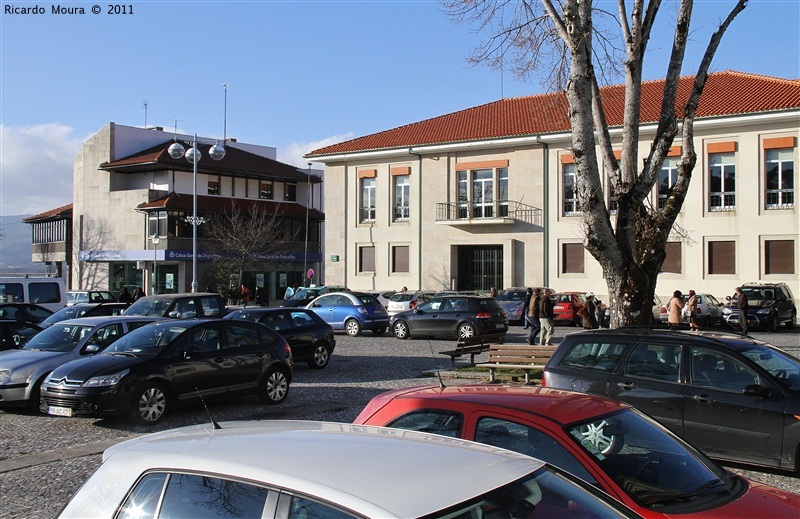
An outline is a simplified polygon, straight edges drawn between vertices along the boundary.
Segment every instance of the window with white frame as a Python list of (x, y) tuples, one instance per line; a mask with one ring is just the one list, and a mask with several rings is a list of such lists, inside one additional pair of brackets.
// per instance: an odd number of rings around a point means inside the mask
[(462, 219), (471, 218), (493, 218), (499, 215), (508, 216), (508, 174), (507, 161), (500, 161), (506, 164), (495, 168), (491, 161), (484, 163), (473, 163), (475, 169), (456, 170), (458, 205), (458, 218)]
[(567, 163), (562, 165), (563, 169), (563, 213), (565, 216), (578, 214), (580, 210), (577, 195), (577, 181), (576, 177), (575, 164), (571, 164)]
[(464, 219), (468, 217), (469, 213), (468, 180), (467, 171), (457, 171), (458, 193), (458, 216), (460, 219)]
[(271, 200), (274, 196), (274, 186), (272, 181), (261, 181), (260, 184), (259, 198), (263, 199), (267, 199)]
[(472, 216), (475, 218), (490, 218), (494, 216), (494, 179), (493, 170), (472, 170), (472, 197), (473, 207)]
[(724, 153), (709, 153), (709, 171), (710, 175), (709, 188), (709, 207), (711, 211), (726, 211), (735, 209), (735, 179), (736, 175), (735, 158), (735, 152), (728, 152)]
[(766, 209), (784, 209), (794, 207), (794, 149), (771, 149), (765, 151), (766, 169)]
[(506, 217), (509, 215), (508, 208), (509, 203), (508, 182), (509, 182), (508, 175), (508, 168), (502, 168), (498, 170), (498, 208), (499, 216)]
[(168, 215), (167, 211), (155, 211), (148, 214), (148, 236), (165, 237), (167, 236), (167, 229)]
[(394, 181), (394, 194), (395, 198), (394, 211), (394, 220), (408, 220), (410, 216), (410, 182), (409, 175), (396, 175), (393, 177)]
[(662, 209), (669, 193), (677, 181), (678, 175), (678, 171), (677, 166), (679, 157), (666, 157), (659, 174), (658, 191), (658, 209)]
[(370, 222), (375, 221), (376, 215), (376, 181), (375, 177), (361, 178), (360, 216), (360, 222)]

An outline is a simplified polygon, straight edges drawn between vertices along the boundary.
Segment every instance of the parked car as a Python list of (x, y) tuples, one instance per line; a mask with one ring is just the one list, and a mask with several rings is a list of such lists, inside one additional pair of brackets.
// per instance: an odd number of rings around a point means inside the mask
[(118, 299), (114, 294), (109, 291), (103, 290), (69, 290), (67, 293), (67, 305), (72, 305), (82, 303), (116, 302)]
[(356, 424), (377, 425), (429, 432), (476, 441), (533, 456), (565, 470), (598, 487), (643, 517), (661, 518), (668, 517), (795, 517), (800, 515), (800, 496), (755, 482), (728, 472), (656, 422), (626, 404), (598, 396), (531, 386), (476, 385), (441, 387), (437, 385), (393, 390), (374, 397), (355, 420)]
[(445, 337), (467, 338), (479, 335), (506, 333), (509, 326), (505, 310), (494, 297), (480, 296), (459, 295), (434, 298), (417, 306), (413, 310), (396, 314), (391, 319), (389, 325), (392, 332), (398, 339), (405, 339), (414, 336)]
[(5, 319), (11, 319), (34, 324), (38, 324), (48, 317), (54, 312), (45, 307), (36, 304), (28, 303), (0, 303), (0, 318)]
[(84, 317), (105, 316), (110, 316), (121, 315), (130, 305), (130, 303), (112, 302), (104, 303), (80, 303), (68, 306), (52, 314), (40, 323), (42, 327), (48, 327), (54, 324), (68, 319), (72, 319)]
[[(722, 323), (722, 315), (723, 303), (719, 302), (714, 295), (705, 293), (697, 293), (697, 307), (695, 319), (698, 325), (706, 327)], [(662, 324), (668, 324), (669, 316), (668, 310), (666, 304), (663, 304), (660, 309), (659, 320)], [(683, 300), (684, 304), (689, 300), (689, 294), (683, 294)], [(682, 322), (688, 322), (688, 317), (681, 315)]]
[(40, 411), (55, 416), (111, 416), (127, 414), (132, 421), (141, 425), (155, 425), (176, 405), (198, 402), (202, 398), (240, 393), (256, 393), (264, 404), (279, 404), (287, 397), (292, 376), (291, 353), (288, 344), (278, 333), (264, 325), (247, 321), (218, 319), (206, 320), (165, 320), (137, 329), (121, 338), (97, 355), (68, 362), (53, 370), (42, 383)]
[(291, 349), (294, 362), (304, 361), (313, 369), (321, 369), (327, 366), (336, 344), (333, 328), (314, 312), (303, 308), (250, 308), (233, 311), (224, 317), (227, 319), (234, 319), (247, 320), (264, 324), (278, 332), (288, 343)]
[(577, 313), (585, 304), (585, 292), (562, 292), (553, 294), (551, 297), (554, 303), (555, 324), (563, 323), (578, 326), (582, 326), (582, 319)]
[(559, 344), (544, 370), (542, 385), (604, 395), (631, 404), (652, 417), (712, 458), (800, 471), (800, 429), (796, 416), (800, 416), (800, 360), (781, 350), (763, 342), (720, 331), (672, 331), (662, 328), (650, 330), (621, 328), (612, 330), (597, 330), (567, 335)]
[(61, 277), (41, 277), (16, 275), (18, 276), (0, 276), (0, 302), (7, 303), (24, 303), (38, 305), (52, 312), (59, 310), (67, 304), (67, 298), (65, 286), (65, 279)]
[(345, 286), (334, 285), (329, 285), (325, 286), (299, 287), (292, 297), (285, 301), (281, 306), (288, 307), (305, 307), (313, 300), (322, 295), (334, 292), (346, 292), (350, 290)]
[(0, 351), (12, 349), (17, 349), (21, 347), (32, 337), (38, 333), (43, 329), (41, 326), (31, 323), (9, 319), (0, 319)]
[(476, 296), (481, 295), (477, 291), (465, 290), (461, 291), (455, 290), (442, 290), (444, 291), (439, 291), (434, 294), (434, 297), (440, 297), (456, 295), (469, 295)]
[(521, 454), (475, 443), (418, 432), (330, 422), (274, 421), (243, 421), (191, 426), (168, 430), (128, 440), (105, 450), (102, 463), (61, 512), (59, 518), (112, 517), (123, 519), (150, 517), (222, 518), (241, 517), (310, 519), (317, 518), (524, 518), (550, 517), (623, 518), (638, 517), (595, 488), (547, 464)]
[(0, 406), (27, 406), (38, 410), (40, 397), (39, 389), (45, 377), (54, 369), (71, 360), (97, 353), (131, 330), (153, 322), (156, 318), (128, 317), (95, 317), (64, 321), (48, 328), (35, 335), (20, 349), (0, 352)]
[(318, 315), (335, 330), (344, 330), (349, 336), (359, 336), (364, 329), (370, 330), (377, 336), (384, 334), (389, 324), (389, 316), (382, 304), (370, 294), (359, 292), (333, 292), (318, 297), (305, 307)]
[(528, 289), (524, 287), (511, 287), (500, 291), (495, 298), (500, 304), (506, 312), (509, 324), (524, 324), (525, 317), (523, 308)]
[[(741, 286), (743, 293), (747, 296), (749, 305), (748, 316), (748, 326), (766, 329), (776, 333), (779, 329), (780, 324), (784, 324), (788, 328), (794, 328), (797, 323), (797, 310), (792, 292), (787, 283), (748, 283)], [(725, 324), (729, 327), (740, 329), (739, 323), (738, 304), (735, 297), (727, 296), (727, 303), (723, 306), (722, 316)]]
[(399, 292), (394, 294), (390, 299), (387, 307), (387, 311), (390, 316), (392, 316), (398, 313), (411, 310), (420, 304), (434, 297), (434, 292), (430, 291), (417, 291), (413, 292)]
[(376, 298), (384, 307), (388, 309), (388, 304), (391, 298), (396, 293), (395, 291), (377, 290), (371, 290), (367, 292)]
[(176, 319), (184, 319), (191, 318), (208, 319), (224, 317), (227, 312), (224, 299), (218, 293), (204, 293), (179, 293), (148, 296), (140, 298), (124, 311), (123, 315), (134, 315), (168, 317)]

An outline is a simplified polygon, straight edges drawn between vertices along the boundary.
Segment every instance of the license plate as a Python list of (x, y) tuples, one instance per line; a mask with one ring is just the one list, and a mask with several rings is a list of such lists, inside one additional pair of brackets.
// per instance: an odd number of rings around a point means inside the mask
[(53, 415), (59, 416), (63, 416), (72, 417), (72, 409), (70, 408), (58, 407), (48, 406), (48, 414)]
[(563, 310), (564, 308), (564, 307), (560, 305), (557, 305), (553, 308), (556, 310)]

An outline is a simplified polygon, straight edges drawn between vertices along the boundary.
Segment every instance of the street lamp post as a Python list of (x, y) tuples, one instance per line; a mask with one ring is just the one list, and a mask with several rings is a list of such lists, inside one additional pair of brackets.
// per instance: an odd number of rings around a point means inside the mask
[[(201, 158), (201, 154), (198, 148), (197, 134), (195, 134), (190, 148), (186, 151), (184, 146), (176, 141), (169, 147), (168, 152), (173, 159), (177, 159), (183, 156), (193, 164), (193, 215), (185, 220), (192, 224), (193, 229), (192, 238), (192, 277), (191, 292), (195, 294), (198, 290), (197, 269), (197, 226), (204, 223), (205, 219), (197, 217), (197, 187), (198, 163)], [(209, 149), (209, 156), (215, 160), (220, 160), (225, 157), (226, 152), (225, 147), (218, 142)]]
[(158, 282), (157, 273), (157, 246), (160, 240), (156, 231), (151, 237), (153, 245), (154, 253), (154, 269), (152, 289), (152, 294), (155, 295), (157, 294), (157, 286)]

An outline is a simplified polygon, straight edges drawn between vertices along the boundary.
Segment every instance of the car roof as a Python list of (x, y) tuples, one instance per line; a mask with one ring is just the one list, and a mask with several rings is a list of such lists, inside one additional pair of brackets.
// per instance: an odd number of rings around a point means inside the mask
[(214, 296), (219, 296), (219, 294), (211, 292), (198, 292), (196, 293), (171, 293), (151, 295), (145, 296), (139, 299), (173, 299), (180, 298), (197, 297), (213, 295)]
[(381, 397), (400, 399), (411, 398), (425, 400), (445, 400), (481, 406), (490, 406), (521, 410), (543, 416), (562, 425), (578, 422), (630, 408), (628, 404), (600, 396), (559, 389), (534, 386), (477, 384), (442, 387), (435, 385), (399, 389), (384, 393)]
[[(234, 476), (308, 494), (343, 506), (369, 517), (417, 517), (459, 503), (520, 478), (543, 466), (543, 462), (517, 453), (453, 438), (413, 431), (339, 423), (278, 420), (225, 422), (217, 430), (210, 424), (189, 426), (147, 435), (120, 443), (104, 451), (102, 464), (95, 477), (110, 484), (124, 478), (134, 481), (148, 469), (177, 470)], [(87, 498), (94, 500), (115, 499), (100, 491)]]
[(130, 316), (120, 315), (118, 316), (97, 316), (74, 318), (61, 321), (53, 324), (60, 326), (73, 325), (88, 325), (95, 326), (101, 324), (109, 324), (117, 322), (132, 321), (132, 322), (143, 321), (162, 321), (167, 319), (154, 316)]
[(691, 331), (687, 330), (671, 330), (662, 326), (646, 327), (631, 326), (612, 329), (604, 329), (588, 330), (568, 335), (564, 340), (569, 343), (574, 338), (588, 335), (613, 336), (627, 336), (632, 338), (643, 337), (654, 337), (691, 339), (691, 345), (716, 345), (737, 352), (753, 348), (755, 346), (764, 347), (772, 349), (776, 348), (762, 341), (749, 337), (743, 337), (737, 332), (710, 330)]

